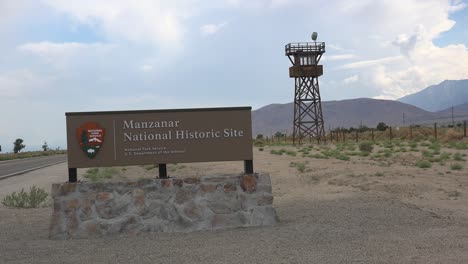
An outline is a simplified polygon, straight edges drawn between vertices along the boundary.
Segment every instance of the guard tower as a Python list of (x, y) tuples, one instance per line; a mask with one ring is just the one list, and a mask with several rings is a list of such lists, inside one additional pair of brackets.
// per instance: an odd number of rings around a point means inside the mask
[(323, 66), (318, 64), (325, 50), (325, 42), (316, 42), (317, 34), (315, 31), (312, 35), (313, 42), (294, 43), (290, 43), (285, 46), (285, 54), (289, 59), (293, 65), (289, 69), (289, 74), (291, 78), (295, 78), (294, 114), (293, 127), (293, 143), (299, 142), (308, 137), (310, 141), (315, 137), (319, 143), (325, 135), (318, 78), (323, 74)]

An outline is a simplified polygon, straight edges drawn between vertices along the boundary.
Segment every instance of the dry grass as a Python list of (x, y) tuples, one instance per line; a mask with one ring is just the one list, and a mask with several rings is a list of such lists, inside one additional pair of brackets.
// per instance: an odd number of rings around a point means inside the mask
[(66, 154), (68, 152), (65, 150), (52, 150), (48, 151), (39, 151), (21, 152), (16, 154), (14, 153), (10, 153), (0, 154), (0, 161), (18, 159), (36, 157), (42, 156), (46, 156), (62, 154)]
[(463, 133), (463, 131), (454, 129), (452, 128), (448, 128), (445, 132), (443, 136), (441, 138), (442, 141), (446, 142), (450, 142), (462, 140), (464, 136)]

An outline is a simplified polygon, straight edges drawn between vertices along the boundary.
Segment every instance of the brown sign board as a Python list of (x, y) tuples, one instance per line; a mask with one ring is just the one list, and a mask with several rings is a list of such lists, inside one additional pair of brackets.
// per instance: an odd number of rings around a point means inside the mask
[(68, 168), (80, 168), (175, 163), (220, 161), (253, 160), (252, 144), (251, 107), (235, 107), (233, 108), (177, 109), (171, 110), (114, 111), (106, 112), (82, 112), (66, 113), (67, 132)]

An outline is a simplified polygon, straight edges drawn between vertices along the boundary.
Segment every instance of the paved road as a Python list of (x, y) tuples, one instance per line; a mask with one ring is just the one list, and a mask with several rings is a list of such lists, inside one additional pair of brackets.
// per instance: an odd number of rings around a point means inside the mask
[(58, 155), (37, 157), (31, 158), (10, 160), (8, 161), (0, 161), (0, 179), (8, 177), (37, 169), (55, 164), (61, 163), (67, 161), (67, 155)]

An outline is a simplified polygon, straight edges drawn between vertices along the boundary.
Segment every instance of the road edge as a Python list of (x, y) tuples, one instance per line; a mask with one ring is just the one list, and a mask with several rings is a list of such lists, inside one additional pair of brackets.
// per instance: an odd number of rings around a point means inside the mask
[(1, 176), (0, 175), (0, 180), (1, 180), (14, 176), (26, 173), (27, 172), (33, 171), (36, 170), (50, 166), (51, 166), (62, 163), (67, 162), (67, 160), (63, 160), (65, 161), (60, 161), (49, 164), (44, 165), (36, 167), (21, 171), (5, 175)]

